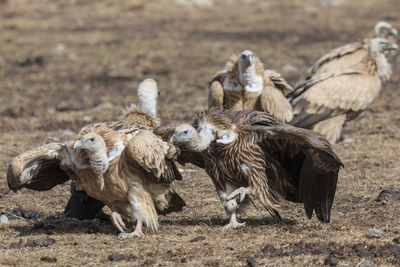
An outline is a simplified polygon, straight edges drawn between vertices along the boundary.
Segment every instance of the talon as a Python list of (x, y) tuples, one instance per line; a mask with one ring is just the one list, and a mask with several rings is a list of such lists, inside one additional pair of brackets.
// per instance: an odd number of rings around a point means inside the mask
[(249, 188), (241, 187), (237, 189), (232, 192), (227, 198), (227, 200), (230, 200), (234, 198), (235, 196), (240, 195), (240, 201), (238, 202), (242, 202), (246, 196), (246, 195), (251, 193), (251, 190)]
[(241, 223), (237, 222), (230, 222), (230, 223), (224, 226), (223, 229), (225, 230), (229, 229), (233, 229), (245, 226), (246, 222)]

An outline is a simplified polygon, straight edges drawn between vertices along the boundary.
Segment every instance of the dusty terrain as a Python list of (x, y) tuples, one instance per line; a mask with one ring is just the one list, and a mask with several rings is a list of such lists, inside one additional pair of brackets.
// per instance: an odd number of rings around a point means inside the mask
[[(379, 202), (375, 201), (383, 189), (400, 189), (400, 113), (398, 61), (394, 63), (394, 75), (380, 96), (365, 113), (346, 127), (346, 136), (355, 142), (336, 145), (335, 150), (346, 166), (341, 170), (331, 223), (323, 224), (306, 218), (302, 205), (286, 203), (282, 206), (283, 223), (274, 223), (267, 212), (250, 206), (240, 217), (248, 223), (245, 228), (225, 231), (221, 229), (227, 218), (211, 182), (204, 171), (186, 165), (183, 181), (173, 185), (188, 203), (184, 211), (160, 218), (161, 224), (159, 231), (154, 233), (145, 228), (145, 238), (118, 241), (116, 231), (109, 221), (99, 219), (83, 221), (69, 220), (61, 216), (69, 196), (69, 183), (43, 193), (23, 189), (17, 193), (7, 192), (5, 170), (12, 158), (25, 150), (47, 142), (68, 140), (86, 123), (116, 119), (124, 106), (136, 101), (136, 87), (143, 78), (152, 77), (158, 81), (160, 93), (159, 114), (163, 123), (190, 121), (192, 115), (205, 107), (207, 102), (206, 84), (212, 75), (222, 67), (231, 54), (250, 49), (260, 56), (266, 67), (280, 72), (292, 85), (311, 63), (329, 49), (365, 37), (378, 20), (385, 19), (400, 29), (400, 7), (397, 0), (313, 1), (215, 1), (215, 7), (181, 6), (171, 1), (110, 1), (50, 1), (4, 0), (0, 3), (0, 206), (1, 213), (12, 214), (13, 208), (32, 209), (40, 213), (37, 219), (28, 219), (22, 214), (7, 224), (0, 224), (0, 265), (33, 266), (51, 264), (64, 265), (174, 265), (241, 266), (254, 263), (271, 266), (320, 265), (332, 254), (342, 266), (400, 265), (400, 200), (390, 196)], [(367, 236), (369, 229), (374, 227), (383, 231), (377, 238)]]

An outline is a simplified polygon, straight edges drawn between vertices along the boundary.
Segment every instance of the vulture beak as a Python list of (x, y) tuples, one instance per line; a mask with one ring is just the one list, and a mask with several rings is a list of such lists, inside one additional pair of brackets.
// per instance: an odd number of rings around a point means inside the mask
[(252, 55), (248, 56), (248, 61), (250, 65), (252, 65), (254, 61), (254, 57), (255, 56)]
[(393, 28), (392, 28), (390, 32), (391, 32), (392, 35), (397, 36), (398, 34), (398, 33), (397, 29)]
[(170, 139), (170, 143), (173, 143), (174, 142), (176, 138), (178, 133), (176, 132), (174, 132), (174, 133)]
[(73, 149), (76, 150), (81, 148), (83, 144), (81, 140), (79, 140), (75, 142), (73, 146)]
[(389, 50), (392, 50), (397, 51), (399, 48), (397, 44), (394, 43), (393, 42), (389, 48)]

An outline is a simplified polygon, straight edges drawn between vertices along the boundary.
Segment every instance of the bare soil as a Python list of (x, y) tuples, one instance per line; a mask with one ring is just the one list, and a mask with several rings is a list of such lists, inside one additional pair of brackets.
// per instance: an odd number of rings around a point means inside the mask
[[(308, 220), (301, 204), (282, 203), (283, 223), (275, 223), (262, 207), (246, 207), (240, 218), (248, 223), (244, 228), (224, 231), (220, 229), (228, 220), (210, 180), (203, 171), (192, 166), (185, 166), (183, 181), (173, 184), (176, 191), (186, 200), (187, 206), (183, 212), (159, 217), (161, 227), (157, 233), (145, 228), (145, 237), (138, 239), (118, 240), (116, 230), (108, 220), (100, 219), (81, 221), (63, 218), (62, 213), (69, 197), (69, 183), (43, 193), (25, 189), (15, 193), (7, 191), (5, 170), (7, 165), (16, 154), (47, 142), (68, 140), (87, 123), (116, 119), (123, 107), (136, 102), (136, 87), (144, 78), (153, 77), (158, 81), (160, 93), (159, 114), (164, 124), (190, 121), (193, 114), (207, 106), (207, 83), (213, 74), (222, 67), (231, 54), (250, 48), (262, 59), (266, 67), (280, 72), (292, 84), (323, 53), (338, 46), (361, 39), (368, 34), (377, 21), (385, 19), (400, 29), (400, 6), (397, 0), (268, 1), (220, 0), (213, 7), (183, 6), (172, 0), (90, 1), (86, 0), (54, 1), (2, 0), (0, 5), (0, 209), (3, 214), (18, 214), (7, 224), (0, 224), (0, 266), (73, 265), (108, 265), (129, 266), (136, 265), (241, 266), (248, 265), (289, 266), (335, 264), (346, 267), (367, 264), (383, 266), (400, 265), (400, 201), (395, 190), (380, 201), (375, 201), (383, 189), (400, 190), (400, 112), (398, 60), (394, 59), (394, 74), (377, 100), (356, 120), (347, 125), (345, 135), (354, 142), (336, 145), (335, 150), (346, 166), (341, 171), (330, 224), (321, 224), (315, 218)], [(384, 232), (375, 237), (368, 237), (369, 229), (374, 227)]]

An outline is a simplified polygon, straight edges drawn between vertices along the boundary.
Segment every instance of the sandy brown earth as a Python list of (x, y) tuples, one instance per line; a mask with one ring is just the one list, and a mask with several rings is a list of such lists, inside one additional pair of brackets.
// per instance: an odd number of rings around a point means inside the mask
[[(227, 218), (211, 182), (204, 172), (190, 165), (185, 168), (183, 181), (173, 185), (188, 204), (184, 211), (160, 218), (161, 226), (158, 232), (153, 233), (146, 229), (144, 238), (118, 241), (117, 232), (107, 220), (76, 221), (64, 218), (61, 213), (69, 197), (69, 184), (58, 186), (47, 192), (37, 192), (24, 189), (17, 193), (7, 192), (5, 170), (12, 158), (23, 151), (48, 142), (69, 140), (86, 123), (116, 119), (122, 107), (136, 101), (136, 87), (142, 79), (153, 76), (159, 83), (160, 94), (159, 113), (163, 123), (190, 121), (193, 114), (203, 109), (207, 102), (206, 84), (212, 75), (222, 67), (231, 54), (250, 49), (261, 57), (266, 67), (280, 72), (292, 85), (310, 64), (327, 50), (364, 37), (378, 20), (385, 19), (400, 29), (400, 6), (397, 0), (311, 1), (249, 1), (232, 0), (216, 1), (214, 7), (180, 6), (172, 0), (90, 1), (86, 0), (54, 1), (2, 0), (0, 4), (0, 205), (2, 213), (11, 214), (14, 208), (34, 210), (42, 214), (36, 219), (26, 219), (30, 214), (17, 214), (18, 218), (0, 225), (0, 265), (33, 266), (50, 264), (63, 265), (176, 265), (239, 266), (257, 264), (270, 266), (321, 265), (331, 255), (343, 266), (377, 266), (400, 265), (400, 202), (394, 194), (379, 202), (375, 201), (382, 189), (400, 189), (400, 151), (399, 76), (396, 71), (380, 96), (365, 113), (346, 127), (346, 137), (353, 139), (352, 143), (335, 145), (335, 150), (346, 166), (341, 170), (331, 223), (322, 225), (314, 218), (308, 221), (301, 204), (282, 203), (283, 223), (275, 223), (261, 207), (248, 207), (240, 218), (248, 222), (245, 228), (225, 231), (221, 229)], [(378, 238), (368, 237), (368, 230), (374, 227), (383, 231)]]

